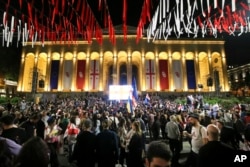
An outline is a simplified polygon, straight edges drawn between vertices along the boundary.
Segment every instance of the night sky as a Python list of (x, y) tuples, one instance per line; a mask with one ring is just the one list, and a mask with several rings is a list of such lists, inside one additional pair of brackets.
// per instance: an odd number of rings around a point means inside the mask
[(250, 33), (245, 33), (247, 34), (242, 34), (242, 36), (227, 36), (225, 39), (225, 48), (227, 59), (227, 65), (241, 65), (245, 64), (250, 63)]

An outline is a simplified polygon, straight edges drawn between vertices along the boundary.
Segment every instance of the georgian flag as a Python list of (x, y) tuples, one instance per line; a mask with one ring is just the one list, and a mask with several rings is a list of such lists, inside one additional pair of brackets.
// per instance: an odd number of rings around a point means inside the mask
[(71, 89), (72, 81), (73, 65), (73, 61), (71, 60), (65, 60), (64, 63), (64, 67), (63, 82), (63, 88), (64, 90), (68, 90)]
[(146, 74), (145, 72), (146, 78), (146, 90), (153, 89), (155, 89), (155, 77), (156, 77), (155, 73), (156, 75), (155, 70), (155, 61), (153, 60), (147, 60), (145, 61), (146, 69)]
[(183, 78), (182, 69), (181, 60), (173, 60), (172, 63), (172, 69), (173, 75), (172, 73), (173, 77), (174, 89), (183, 89)]
[(90, 66), (89, 81), (89, 90), (97, 90), (99, 87), (99, 61), (97, 60), (91, 60), (90, 62)]
[(77, 63), (77, 72), (76, 81), (76, 85), (77, 89), (84, 89), (85, 85), (85, 72), (86, 64), (86, 60), (78, 60)]

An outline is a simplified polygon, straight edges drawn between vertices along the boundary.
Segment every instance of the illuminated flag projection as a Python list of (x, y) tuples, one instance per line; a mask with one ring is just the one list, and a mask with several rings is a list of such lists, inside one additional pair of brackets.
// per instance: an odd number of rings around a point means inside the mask
[(173, 60), (172, 63), (172, 70), (173, 74), (172, 72), (173, 77), (174, 89), (183, 89), (183, 78), (182, 69), (181, 60)]
[(94, 90), (98, 89), (99, 85), (99, 61), (97, 60), (91, 60), (90, 62), (90, 66), (89, 70), (90, 68), (89, 79), (89, 88), (90, 90)]
[(145, 61), (146, 69), (146, 74), (145, 72), (146, 76), (146, 87), (147, 91), (149, 89), (155, 89), (155, 63), (154, 65), (155, 61), (153, 60), (147, 60)]
[(72, 82), (73, 66), (73, 61), (71, 60), (65, 60), (64, 62), (64, 66), (63, 81), (63, 89), (67, 89), (65, 90), (71, 89)]
[(50, 85), (51, 89), (56, 89), (58, 88), (58, 84), (59, 70), (59, 64), (60, 64), (59, 60), (52, 60), (51, 65)]
[(168, 60), (159, 60), (159, 69), (160, 85), (160, 89), (162, 90), (169, 89), (169, 85), (168, 72)]
[(76, 81), (76, 85), (77, 89), (83, 89), (85, 85), (85, 72), (86, 64), (86, 60), (78, 60), (77, 63), (77, 72)]

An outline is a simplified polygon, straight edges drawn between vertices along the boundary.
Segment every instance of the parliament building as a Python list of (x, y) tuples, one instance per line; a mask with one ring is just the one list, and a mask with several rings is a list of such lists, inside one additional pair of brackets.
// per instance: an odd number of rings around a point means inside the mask
[(133, 77), (135, 79), (138, 92), (212, 92), (218, 90), (222, 92), (229, 92), (227, 72), (226, 57), (224, 47), (224, 41), (216, 39), (202, 39), (200, 40), (196, 39), (160, 40), (148, 42), (147, 38), (143, 38), (136, 42), (136, 35), (128, 35), (126, 42), (123, 35), (117, 35), (115, 44), (111, 43), (108, 36), (103, 36), (103, 41), (100, 45), (95, 39), (91, 42), (85, 41), (63, 42), (44, 42), (44, 45), (40, 42), (34, 43), (28, 42), (24, 44), (21, 57), (20, 73), (17, 88), (17, 92), (33, 92), (40, 93), (51, 92), (55, 93), (60, 92), (97, 92), (108, 93), (109, 89), (109, 85), (131, 85)]

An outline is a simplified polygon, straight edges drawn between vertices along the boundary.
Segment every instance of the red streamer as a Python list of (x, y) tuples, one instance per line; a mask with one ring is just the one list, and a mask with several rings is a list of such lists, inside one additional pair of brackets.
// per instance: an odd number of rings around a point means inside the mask
[(22, 9), (22, 0), (19, 0), (20, 10)]
[(127, 20), (127, 0), (123, 0), (123, 18), (122, 16), (123, 20), (123, 27), (124, 41), (126, 44), (127, 40), (127, 24), (126, 26)]

